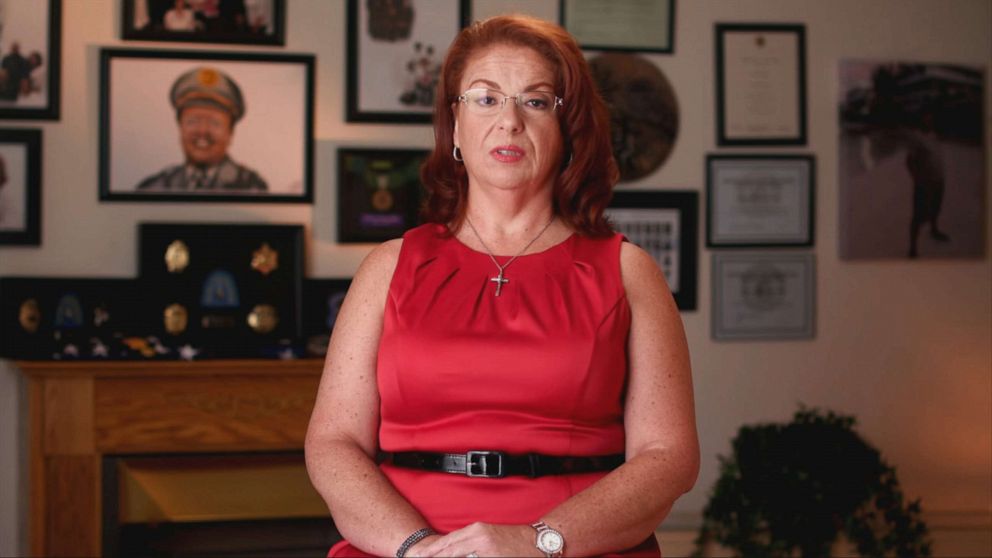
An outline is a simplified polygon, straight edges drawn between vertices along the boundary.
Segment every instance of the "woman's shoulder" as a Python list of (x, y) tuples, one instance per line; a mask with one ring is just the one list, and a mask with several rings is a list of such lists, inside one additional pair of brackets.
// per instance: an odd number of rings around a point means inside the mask
[(620, 256), (620, 264), (622, 281), (628, 300), (634, 300), (646, 296), (654, 296), (660, 293), (667, 293), (669, 289), (663, 273), (654, 258), (642, 248), (632, 242), (626, 241), (621, 243)]

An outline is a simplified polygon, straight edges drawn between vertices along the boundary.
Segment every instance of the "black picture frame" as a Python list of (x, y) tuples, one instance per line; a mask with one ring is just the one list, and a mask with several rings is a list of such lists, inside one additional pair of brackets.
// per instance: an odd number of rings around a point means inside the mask
[[(425, 3), (411, 3), (406, 7), (412, 12), (384, 15), (376, 19), (382, 24), (370, 25), (371, 17), (367, 1), (347, 0), (346, 65), (346, 122), (413, 124), (426, 124), (431, 122), (435, 89), (446, 50), (458, 32), (470, 19), (470, 0), (435, 0)], [(415, 17), (413, 8), (429, 6), (431, 13)], [(378, 35), (383, 39), (375, 39), (371, 35)], [(428, 38), (434, 42), (424, 43)]]
[[(715, 27), (717, 142), (718, 146), (795, 146), (807, 144), (807, 97), (805, 24), (717, 23)], [(778, 38), (794, 39), (793, 55), (795, 59), (794, 67), (787, 64), (762, 64), (748, 79), (730, 80), (727, 68), (732, 66), (733, 73), (747, 72), (747, 68), (739, 68), (736, 63), (753, 64), (761, 58), (737, 48), (733, 50), (743, 61), (731, 60), (724, 55), (731, 35), (736, 40), (752, 40), (761, 48), (765, 47), (769, 34)], [(747, 104), (754, 114), (742, 116), (739, 108), (735, 111), (730, 106), (737, 107)], [(787, 80), (790, 70), (796, 73), (794, 84), (775, 83)], [(777, 91), (783, 87), (795, 87), (788, 93), (772, 95), (768, 91)], [(784, 49), (787, 55), (790, 48), (777, 40), (771, 47)], [(778, 61), (788, 57), (774, 54), (767, 59)], [(788, 109), (794, 102), (796, 110), (792, 115)], [(733, 95), (738, 87), (746, 90)], [(758, 102), (761, 107), (753, 107)], [(777, 117), (783, 121), (773, 121)]]
[[(0, 174), (2, 178), (0, 185), (0, 245), (15, 245), (36, 246), (41, 244), (42, 139), (42, 131), (37, 129), (0, 129)], [(4, 221), (14, 222), (8, 226)]]
[[(192, 14), (183, 22), (195, 25), (196, 29), (185, 31), (166, 29), (166, 10), (172, 2), (159, 2), (154, 6), (140, 8), (135, 4), (140, 0), (120, 0), (121, 10), (121, 36), (123, 40), (148, 41), (161, 41), (285, 46), (285, 22), (286, 0), (267, 0), (265, 5), (257, 5), (258, 13), (250, 13), (247, 6), (245, 13), (217, 14), (212, 18), (191, 8), (187, 8)], [(139, 20), (145, 23), (139, 27)], [(225, 20), (232, 17), (234, 21)], [(263, 24), (266, 30), (261, 30)]]
[(808, 247), (815, 244), (816, 188), (816, 173), (815, 156), (806, 154), (708, 154), (706, 158), (706, 246), (712, 248)]
[[(10, 21), (12, 14), (5, 15), (3, 40), (0, 40), (0, 58), (7, 69), (6, 58), (12, 55), (12, 44), (17, 44), (25, 65), (32, 65), (32, 55), (36, 53), (40, 56), (38, 69), (45, 67), (42, 85), (29, 71), (21, 78), (21, 84), (14, 84), (9, 77), (4, 80), (5, 84), (0, 84), (0, 119), (23, 119), (58, 120), (60, 116), (61, 36), (62, 0), (18, 2), (16, 15), (22, 22)], [(22, 27), (28, 29), (22, 38), (14, 33)], [(45, 99), (39, 104), (34, 100), (34, 95), (44, 95)], [(25, 95), (23, 89), (25, 81), (30, 92)]]
[[(650, 253), (664, 273), (677, 305), (681, 311), (697, 310), (698, 270), (698, 227), (699, 193), (695, 191), (655, 190), (623, 190), (615, 192), (607, 211), (607, 216), (616, 230)], [(677, 255), (670, 254), (677, 249)]]
[[(675, 8), (676, 0), (652, 0), (658, 7), (653, 14), (644, 12), (644, 2), (639, 0), (631, 3), (626, 0), (559, 0), (559, 24), (574, 35), (583, 50), (632, 52), (662, 54), (675, 54)], [(588, 32), (594, 35), (589, 37), (584, 29), (568, 18), (575, 16), (575, 7), (583, 5), (587, 16)], [(616, 35), (611, 38), (600, 34), (613, 31)], [(641, 41), (634, 40), (639, 31), (641, 36)], [(658, 33), (659, 28), (665, 33)], [(661, 41), (653, 42), (660, 37)], [(656, 18), (661, 14), (661, 20)]]
[(419, 213), (422, 191), (419, 173), (420, 168), (430, 151), (426, 149), (339, 148), (337, 157), (338, 183), (338, 243), (376, 243), (400, 237), (407, 230), (420, 224)]
[[(100, 131), (99, 200), (118, 201), (313, 203), (313, 155), (314, 55), (290, 54), (104, 48), (100, 52)], [(228, 148), (224, 162), (206, 173), (207, 189), (190, 188), (192, 167), (184, 168), (185, 153), (176, 140), (180, 126), (170, 99), (171, 87), (181, 80), (221, 85), (227, 75), (243, 95), (245, 111), (227, 136)]]

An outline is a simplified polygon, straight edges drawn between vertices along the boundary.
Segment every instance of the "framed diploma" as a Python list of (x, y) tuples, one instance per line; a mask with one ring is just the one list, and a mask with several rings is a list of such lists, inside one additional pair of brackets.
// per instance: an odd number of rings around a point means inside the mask
[(748, 145), (806, 145), (807, 139), (805, 57), (805, 26), (800, 24), (716, 24), (717, 128), (717, 144), (723, 146)]
[(712, 336), (715, 340), (773, 340), (812, 339), (815, 334), (815, 263), (813, 254), (715, 253), (712, 260), (713, 281)]
[(680, 310), (695, 310), (697, 306), (697, 229), (698, 193), (690, 191), (616, 191), (606, 214), (615, 230), (646, 251), (653, 257), (663, 272), (670, 289)]
[(707, 160), (707, 218), (706, 241), (708, 247), (805, 246), (812, 246), (814, 241), (814, 206), (815, 202), (814, 181), (814, 157), (806, 155), (708, 155)]
[(663, 53), (670, 54), (674, 52), (674, 36), (675, 0), (561, 0), (560, 22), (576, 39), (584, 50), (612, 50)]
[(419, 209), (421, 197), (420, 168), (429, 153), (425, 150), (374, 149), (343, 148), (338, 150), (338, 242), (343, 243), (381, 242), (402, 236), (405, 231), (419, 224)]

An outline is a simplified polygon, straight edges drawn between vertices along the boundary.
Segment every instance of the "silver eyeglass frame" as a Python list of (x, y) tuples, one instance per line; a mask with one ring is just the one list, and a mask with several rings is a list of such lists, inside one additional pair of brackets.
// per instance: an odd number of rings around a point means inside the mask
[(499, 110), (493, 113), (494, 115), (500, 113), (505, 107), (506, 103), (509, 99), (513, 99), (516, 107), (527, 110), (521, 103), (521, 97), (529, 93), (547, 93), (551, 94), (554, 100), (552, 104), (551, 113), (556, 113), (558, 108), (563, 106), (563, 98), (556, 95), (552, 92), (546, 91), (527, 91), (518, 93), (515, 95), (508, 95), (501, 91), (483, 87), (467, 89), (466, 91), (454, 98), (456, 101), (468, 105), (468, 98), (467, 94), (471, 91), (490, 91), (502, 95), (502, 100), (499, 107)]

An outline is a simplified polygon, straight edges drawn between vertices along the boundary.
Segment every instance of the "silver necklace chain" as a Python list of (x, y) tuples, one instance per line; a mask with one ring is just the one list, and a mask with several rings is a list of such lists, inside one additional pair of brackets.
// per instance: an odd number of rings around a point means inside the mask
[(535, 237), (522, 248), (517, 254), (513, 256), (504, 264), (500, 265), (493, 254), (492, 250), (489, 249), (467, 215), (466, 216), (466, 221), (472, 231), (489, 256), (494, 265), (500, 270), (497, 276), (489, 279), (490, 282), (496, 283), (495, 297), (500, 296), (502, 285), (510, 281), (504, 277), (504, 270), (528, 249), (532, 245), (539, 239), (555, 220), (556, 216), (554, 215)]

